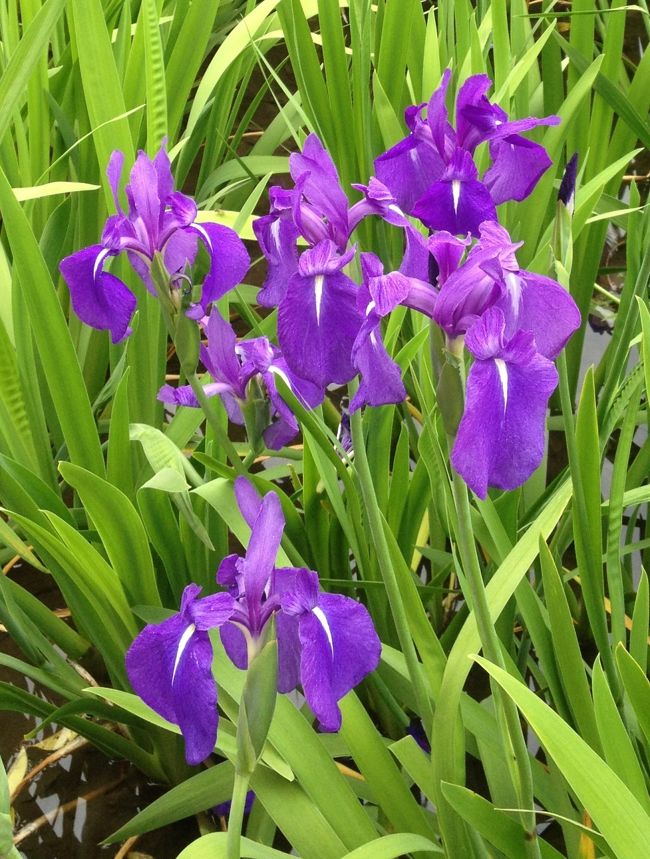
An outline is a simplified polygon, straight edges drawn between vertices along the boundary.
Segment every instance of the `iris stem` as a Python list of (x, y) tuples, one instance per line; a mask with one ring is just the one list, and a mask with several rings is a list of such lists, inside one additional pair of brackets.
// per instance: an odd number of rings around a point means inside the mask
[(249, 782), (251, 774), (239, 772), (236, 768), (235, 774), (230, 813), (228, 818), (227, 841), (226, 859), (240, 859), (241, 853), (241, 843), (242, 827)]
[[(183, 348), (183, 343), (187, 346), (187, 341), (179, 335), (178, 317), (172, 314), (183, 313), (183, 309), (177, 310), (170, 298), (170, 277), (165, 267), (161, 254), (155, 253), (150, 270), (151, 277), (158, 296), (168, 333), (176, 348), (181, 370), (186, 377), (216, 438), (237, 474), (245, 474), (247, 470), (244, 466), (234, 445), (223, 428), (213, 403), (206, 396), (196, 372), (196, 366), (198, 358), (198, 341), (199, 335), (197, 330), (194, 347)], [(196, 350), (191, 358), (187, 353), (192, 351)]]
[(196, 372), (188, 372), (187, 377), (192, 389), (200, 405), (208, 423), (214, 434), (218, 442), (226, 454), (237, 474), (246, 474), (247, 470), (238, 453), (237, 450), (221, 424), (219, 417), (210, 398), (206, 397), (201, 383)]
[(433, 718), (433, 710), (424, 683), (423, 668), (418, 658), (410, 631), (408, 619), (392, 563), (365, 448), (361, 411), (357, 410), (351, 417), (351, 425), (354, 453), (354, 461), (368, 521), (371, 536), (377, 556), (382, 577), (385, 585), (391, 611), (402, 650), (405, 657), (409, 674), (414, 690), (419, 711), (426, 732), (429, 737)]
[[(458, 521), (457, 539), (468, 591), (465, 595), (475, 616), (483, 653), (490, 661), (502, 669), (507, 670), (501, 649), (501, 645), (490, 610), (474, 537), (468, 491), (466, 484), (457, 472), (452, 469), (452, 487)], [(532, 775), (528, 752), (522, 731), (517, 708), (511, 698), (495, 683), (491, 683), (496, 708), (497, 722), (500, 728), (507, 761), (520, 809), (525, 809), (522, 813), (522, 823), (530, 838), (526, 843), (526, 856), (530, 859), (540, 859), (541, 855), (535, 827), (534, 801)]]

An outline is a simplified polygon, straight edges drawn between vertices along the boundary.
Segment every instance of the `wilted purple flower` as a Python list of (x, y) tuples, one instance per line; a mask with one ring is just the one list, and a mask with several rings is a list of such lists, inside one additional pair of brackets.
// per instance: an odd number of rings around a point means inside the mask
[(100, 243), (83, 249), (60, 261), (60, 270), (69, 288), (73, 308), (82, 321), (94, 328), (110, 331), (113, 342), (118, 342), (130, 333), (129, 323), (136, 306), (136, 298), (124, 283), (103, 269), (107, 260), (124, 252), (149, 291), (157, 294), (149, 272), (155, 254), (160, 253), (170, 278), (168, 298), (178, 307), (181, 301), (177, 296), (178, 283), (185, 281), (184, 268), (194, 263), (200, 238), (210, 256), (210, 267), (203, 284), (198, 314), (203, 315), (211, 304), (241, 281), (249, 267), (249, 258), (242, 242), (233, 230), (218, 224), (196, 222), (197, 210), (194, 200), (175, 190), (169, 160), (163, 144), (153, 161), (141, 150), (131, 171), (130, 182), (125, 189), (128, 202), (128, 215), (120, 206), (118, 191), (125, 155), (119, 151), (114, 151), (106, 169), (118, 214), (108, 217)]
[(127, 673), (135, 691), (161, 716), (179, 725), (185, 739), (187, 761), (194, 765), (209, 755), (214, 747), (217, 727), (216, 686), (211, 670), (213, 653), (207, 629), (220, 628), (224, 648), (237, 667), (246, 668), (261, 646), (271, 617), (275, 616), (278, 645), (278, 691), (287, 693), (301, 684), (308, 703), (325, 731), (338, 731), (342, 720), (337, 702), (379, 664), (381, 645), (365, 606), (348, 597), (320, 592), (317, 573), (303, 568), (276, 568), (275, 561), (284, 528), (284, 519), (277, 494), (270, 492), (262, 500), (246, 478), (236, 478), (235, 489), (240, 509), (252, 532), (245, 557), (226, 556), (218, 569), (217, 580), (229, 590), (198, 601), (199, 586), (189, 585), (185, 590), (180, 613), (158, 624), (150, 624), (137, 636), (126, 656)]
[[(245, 425), (244, 410), (255, 397), (255, 391), (251, 391), (251, 382), (259, 380), (270, 402), (252, 402), (251, 407), (265, 409), (263, 436), (266, 447), (276, 450), (287, 444), (299, 431), (297, 420), (277, 390), (276, 379), (281, 377), (300, 402), (308, 409), (314, 408), (323, 400), (323, 389), (304, 379), (299, 378), (290, 370), (279, 349), (265, 337), (238, 341), (232, 326), (213, 308), (207, 323), (208, 346), (201, 345), (201, 360), (215, 382), (204, 385), (205, 396), (221, 396), (230, 420), (235, 424)], [(199, 408), (200, 405), (190, 385), (174, 388), (166, 384), (159, 390), (158, 399), (165, 403)]]
[(511, 337), (506, 337), (506, 319), (501, 309), (491, 306), (467, 332), (465, 344), (474, 357), (467, 381), (465, 409), (457, 434), (451, 457), (452, 464), (471, 489), (481, 498), (486, 498), (488, 485), (508, 490), (518, 487), (526, 481), (541, 462), (544, 449), (545, 414), (549, 397), (557, 385), (558, 375), (553, 363), (537, 350), (533, 333), (519, 330)]
[[(404, 115), (410, 134), (375, 160), (376, 177), (393, 196), (397, 208), (422, 220), (429, 228), (459, 234), (471, 233), (477, 236), (479, 224), (486, 220), (496, 220), (495, 206), (508, 200), (524, 200), (552, 162), (543, 147), (522, 137), (520, 133), (541, 125), (553, 125), (560, 121), (558, 117), (532, 118), (510, 121), (499, 106), (490, 103), (485, 94), (492, 84), (484, 74), (471, 77), (463, 84), (458, 94), (456, 110), (457, 131), (449, 124), (445, 102), (451, 72), (446, 69), (440, 85), (427, 104), (408, 107)], [(476, 146), (488, 141), (492, 164), (480, 181), (472, 158)], [(426, 105), (426, 120), (422, 112)]]

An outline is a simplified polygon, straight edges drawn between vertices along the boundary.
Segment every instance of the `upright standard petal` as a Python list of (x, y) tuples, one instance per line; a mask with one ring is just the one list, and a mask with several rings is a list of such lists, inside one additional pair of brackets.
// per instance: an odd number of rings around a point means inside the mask
[(350, 259), (353, 252), (339, 257), (332, 241), (324, 241), (301, 255), (298, 271), (290, 280), (285, 297), (280, 305), (278, 320), (278, 335), (281, 349), (289, 367), (299, 376), (323, 388), (332, 383), (345, 384), (356, 374), (351, 358), (352, 348), (363, 319), (356, 309), (356, 286), (341, 270)]
[(523, 201), (531, 194), (542, 175), (553, 164), (543, 146), (518, 135), (512, 135), (490, 143), (490, 153), (493, 163), (484, 175), (483, 180), (495, 204), (498, 205), (509, 200)]
[(120, 215), (125, 215), (119, 200), (119, 186), (125, 158), (124, 153), (119, 150), (114, 150), (111, 154), (106, 169), (106, 173), (113, 196), (116, 209)]
[(111, 274), (103, 271), (103, 264), (109, 253), (100, 245), (91, 245), (60, 261), (60, 271), (69, 289), (73, 309), (82, 321), (93, 328), (110, 331), (113, 343), (119, 342), (130, 333), (129, 323), (136, 306), (136, 299), (123, 282)]
[(236, 353), (236, 335), (230, 323), (223, 318), (217, 308), (213, 307), (209, 316), (206, 329), (208, 340), (207, 348), (201, 349), (201, 358), (205, 366), (215, 380), (226, 382), (230, 385), (237, 396), (243, 396), (243, 386), (241, 380), (241, 366)]
[(571, 295), (557, 282), (548, 277), (523, 270), (505, 273), (506, 292), (497, 305), (503, 312), (506, 320), (505, 337), (512, 337), (519, 329), (533, 332), (538, 352), (547, 358), (554, 359), (564, 347), (573, 333), (580, 327), (581, 321), (580, 311)]
[(289, 156), (289, 168), (294, 182), (300, 185), (301, 192), (314, 209), (325, 218), (328, 225), (331, 238), (340, 250), (344, 249), (347, 243), (350, 231), (348, 223), (348, 202), (347, 197), (341, 186), (337, 170), (329, 154), (316, 134), (311, 133), (306, 139), (301, 152), (293, 153)]
[(446, 104), (447, 91), (451, 78), (451, 69), (447, 68), (444, 72), (439, 86), (432, 95), (427, 106), (427, 123), (431, 131), (433, 141), (441, 158), (446, 162), (452, 154), (456, 146), (456, 134), (449, 122)]
[(410, 215), (416, 203), (428, 187), (443, 176), (446, 164), (434, 145), (430, 129), (419, 117), (413, 131), (406, 137), (377, 158), (374, 162), (376, 177), (392, 194), (399, 208)]
[(532, 333), (520, 331), (510, 340), (504, 340), (505, 319), (500, 309), (493, 307), (469, 330), (465, 342), (475, 359), (468, 376), (465, 409), (458, 431), (451, 458), (452, 464), (468, 485), (479, 497), (486, 498), (488, 486), (509, 490), (522, 485), (539, 465), (543, 457), (545, 436), (545, 416), (549, 397), (557, 385), (558, 377), (553, 363), (537, 352)]
[(264, 595), (271, 578), (284, 529), (285, 522), (279, 498), (274, 492), (269, 492), (263, 497), (259, 510), (252, 527), (251, 534), (245, 558), (241, 562), (240, 567), (251, 629), (254, 634), (260, 634), (262, 615), (261, 609)]
[(134, 225), (139, 236), (143, 243), (148, 245), (149, 256), (153, 255), (159, 244), (158, 240), (160, 233), (164, 211), (164, 203), (160, 198), (158, 192), (158, 171), (154, 163), (145, 152), (140, 151), (130, 172), (129, 183), (126, 187), (126, 193), (129, 204), (129, 218)]
[(258, 242), (267, 262), (267, 275), (262, 288), (256, 298), (260, 305), (267, 307), (277, 306), (285, 295), (288, 281), (298, 268), (298, 255), (297, 242), (299, 231), (291, 216), (276, 212), (257, 219), (253, 222), (253, 229)]
[(487, 272), (483, 267), (490, 259), (498, 257), (498, 248), (485, 250), (476, 245), (464, 263), (456, 271), (452, 272), (442, 286), (436, 300), (433, 311), (433, 318), (443, 329), (451, 340), (465, 333), (486, 310), (497, 302), (504, 293), (505, 287), (501, 277), (501, 270), (497, 265), (495, 273)]
[(250, 480), (243, 476), (239, 476), (235, 479), (234, 486), (237, 503), (241, 513), (248, 526), (252, 529), (261, 507), (262, 499), (260, 495)]

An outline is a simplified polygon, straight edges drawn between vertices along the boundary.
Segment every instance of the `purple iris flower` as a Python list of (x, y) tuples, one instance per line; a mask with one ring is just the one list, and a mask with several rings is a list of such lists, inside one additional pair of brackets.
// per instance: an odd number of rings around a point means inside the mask
[(398, 271), (385, 274), (381, 261), (373, 253), (365, 253), (361, 255), (363, 282), (357, 297), (359, 311), (364, 315), (364, 321), (352, 347), (352, 362), (361, 376), (360, 385), (350, 404), (350, 413), (365, 405), (375, 406), (401, 402), (406, 396), (399, 366), (392, 360), (385, 348), (381, 335), (381, 320), (401, 303), (432, 317), (437, 293), (429, 283), (408, 277)]
[(320, 592), (317, 573), (304, 568), (277, 568), (273, 566), (285, 523), (278, 498), (271, 492), (261, 500), (246, 478), (236, 478), (235, 488), (241, 512), (253, 531), (245, 559), (232, 555), (225, 558), (217, 574), (218, 581), (227, 587), (237, 602), (237, 608), (229, 622), (221, 628), (222, 642), (233, 662), (240, 668), (246, 668), (271, 615), (275, 614), (278, 645), (278, 692), (289, 692), (301, 685), (308, 703), (324, 731), (338, 731), (342, 722), (337, 702), (377, 666), (382, 648), (367, 609), (352, 598)]
[(285, 524), (278, 496), (271, 491), (262, 500), (246, 478), (236, 478), (235, 491), (240, 509), (252, 532), (245, 557), (226, 556), (218, 569), (217, 580), (229, 590), (198, 600), (199, 586), (191, 584), (185, 590), (180, 612), (162, 623), (147, 625), (131, 645), (126, 657), (127, 673), (135, 691), (161, 716), (179, 725), (185, 739), (187, 762), (197, 764), (213, 751), (217, 728), (217, 691), (212, 669), (213, 652), (207, 629), (220, 628), (224, 648), (237, 667), (246, 668), (262, 646), (268, 622), (275, 615), (278, 646), (278, 692), (289, 692), (301, 684), (307, 700), (323, 731), (338, 731), (342, 720), (337, 701), (377, 667), (382, 648), (366, 608), (351, 598), (320, 592), (317, 573), (303, 568), (275, 568), (275, 561)]
[(544, 449), (545, 414), (549, 398), (559, 381), (553, 362), (539, 352), (532, 332), (519, 330), (511, 337), (506, 336), (506, 319), (500, 307), (490, 307), (467, 332), (464, 343), (475, 358), (467, 379), (465, 410), (459, 426), (451, 457), (452, 464), (468, 485), (481, 498), (486, 498), (488, 486), (509, 490), (522, 485), (540, 464)]
[(101, 243), (82, 249), (61, 261), (60, 270), (69, 288), (73, 308), (81, 320), (92, 327), (110, 331), (113, 342), (118, 342), (130, 333), (129, 324), (136, 305), (136, 298), (124, 283), (104, 269), (107, 260), (124, 252), (149, 291), (156, 294), (150, 274), (151, 260), (159, 252), (170, 276), (169, 299), (177, 309), (180, 305), (178, 286), (189, 279), (184, 273), (185, 266), (193, 266), (200, 238), (210, 256), (210, 266), (202, 287), (200, 305), (193, 314), (205, 315), (209, 305), (239, 283), (248, 270), (249, 257), (242, 242), (233, 230), (218, 224), (196, 222), (197, 210), (194, 200), (175, 190), (169, 160), (163, 144), (153, 161), (141, 150), (130, 173), (130, 181), (125, 190), (128, 202), (128, 213), (124, 212), (119, 201), (118, 191), (124, 160), (123, 152), (115, 150), (106, 169), (118, 214), (109, 217), (103, 231)]
[[(232, 327), (213, 307), (206, 325), (208, 345), (201, 345), (200, 358), (214, 381), (203, 386), (206, 397), (220, 395), (230, 419), (234, 424), (245, 425), (244, 410), (257, 391), (251, 389), (251, 382), (260, 381), (268, 398), (268, 403), (256, 401), (253, 406), (265, 408), (263, 438), (267, 448), (276, 450), (286, 445), (297, 435), (299, 428), (296, 418), (278, 392), (275, 381), (279, 377), (284, 381), (304, 407), (311, 410), (321, 403), (324, 395), (323, 389), (295, 375), (288, 366), (280, 350), (264, 337), (238, 341)], [(165, 384), (159, 391), (158, 399), (165, 403), (199, 408), (200, 404), (190, 386), (173, 387)]]
[[(561, 120), (557, 117), (529, 118), (513, 121), (496, 105), (490, 103), (485, 94), (492, 84), (484, 74), (470, 77), (459, 90), (456, 107), (457, 130), (450, 125), (445, 103), (451, 72), (446, 69), (440, 85), (426, 105), (410, 106), (405, 114), (409, 135), (375, 160), (376, 178), (388, 189), (400, 211), (414, 215), (432, 230), (445, 230), (453, 234), (478, 233), (480, 222), (496, 219), (495, 206), (508, 200), (523, 200), (531, 193), (540, 177), (552, 163), (542, 146), (523, 137), (520, 133), (541, 125), (555, 125)], [(492, 164), (480, 180), (473, 159), (476, 146), (487, 141)], [(426, 106), (426, 120), (422, 115)]]

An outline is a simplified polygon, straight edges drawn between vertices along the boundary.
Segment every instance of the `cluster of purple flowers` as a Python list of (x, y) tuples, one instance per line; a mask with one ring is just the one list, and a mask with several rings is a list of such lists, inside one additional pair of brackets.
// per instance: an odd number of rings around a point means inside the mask
[(252, 531), (245, 557), (230, 555), (224, 558), (217, 573), (217, 582), (227, 590), (199, 599), (201, 588), (192, 583), (185, 588), (179, 613), (160, 623), (147, 625), (133, 643), (126, 655), (127, 673), (134, 689), (148, 705), (169, 721), (179, 725), (185, 740), (187, 762), (197, 765), (214, 750), (218, 722), (217, 689), (212, 672), (213, 650), (208, 630), (219, 628), (223, 646), (234, 664), (245, 670), (260, 648), (267, 626), (274, 617), (278, 646), (278, 692), (290, 692), (300, 684), (311, 709), (324, 731), (337, 731), (342, 723), (337, 701), (377, 667), (382, 647), (365, 606), (348, 597), (320, 592), (318, 574), (305, 568), (279, 568), (274, 565), (284, 528), (284, 519), (277, 494), (270, 492), (261, 500), (251, 483), (241, 476), (235, 482), (236, 498), (242, 514)]
[[(364, 198), (350, 207), (333, 163), (315, 134), (307, 138), (303, 152), (289, 157), (294, 189), (271, 188), (271, 212), (253, 225), (268, 264), (268, 274), (259, 302), (278, 307), (278, 341), (288, 364), (301, 377), (321, 386), (346, 383), (359, 374), (360, 383), (349, 409), (401, 402), (406, 396), (400, 369), (387, 352), (381, 338), (381, 320), (401, 303), (432, 318), (444, 331), (449, 351), (459, 356), (465, 345), (474, 358), (468, 378), (464, 414), (453, 445), (452, 464), (478, 496), (485, 498), (489, 486), (510, 490), (524, 483), (539, 464), (544, 450), (544, 418), (549, 397), (558, 383), (553, 361), (581, 321), (572, 298), (555, 280), (520, 269), (516, 257), (517, 247), (497, 221), (496, 206), (508, 200), (520, 201), (529, 195), (551, 162), (543, 147), (521, 135), (536, 126), (558, 124), (559, 117), (529, 118), (513, 121), (485, 96), (492, 82), (484, 75), (471, 76), (460, 88), (456, 104), (456, 129), (450, 124), (445, 102), (451, 74), (448, 69), (428, 104), (415, 105), (405, 110), (409, 135), (375, 160), (376, 174), (366, 186), (355, 185)], [(381, 260), (372, 253), (360, 253), (361, 287), (343, 272), (356, 253), (349, 236), (362, 219), (373, 214), (404, 231), (405, 252), (399, 270), (385, 273)], [(491, 164), (480, 179), (474, 160), (475, 150), (487, 142)], [(310, 247), (298, 254), (297, 237), (302, 237)], [(418, 219), (426, 230), (416, 228)]]
[[(278, 309), (278, 347), (265, 338), (240, 339), (213, 304), (244, 278), (250, 261), (241, 240), (227, 227), (198, 222), (194, 201), (175, 190), (164, 147), (153, 160), (140, 152), (127, 185), (128, 212), (123, 211), (117, 194), (124, 156), (115, 152), (107, 169), (118, 213), (107, 220), (101, 242), (62, 260), (61, 267), (77, 315), (90, 326), (109, 330), (115, 343), (127, 336), (136, 301), (128, 286), (103, 268), (110, 258), (124, 252), (148, 289), (197, 322), (208, 338), (199, 356), (213, 380), (204, 386), (205, 396), (220, 395), (232, 422), (244, 424), (253, 404), (263, 403), (262, 434), (267, 448), (279, 449), (298, 433), (298, 423), (275, 386), (280, 377), (307, 409), (319, 405), (327, 387), (360, 379), (349, 410), (400, 402), (407, 397), (400, 370), (382, 341), (382, 320), (400, 304), (426, 315), (443, 330), (448, 352), (462, 362), (465, 347), (472, 356), (462, 416), (450, 456), (455, 469), (478, 496), (485, 498), (489, 486), (512, 490), (529, 478), (543, 457), (546, 405), (558, 381), (553, 361), (580, 323), (579, 311), (568, 293), (555, 280), (520, 269), (516, 256), (518, 246), (498, 222), (496, 207), (507, 200), (525, 200), (551, 162), (543, 147), (521, 135), (536, 126), (557, 124), (558, 117), (512, 120), (485, 96), (492, 82), (482, 74), (467, 79), (457, 94), (454, 129), (445, 106), (451, 73), (447, 70), (429, 102), (406, 109), (407, 136), (375, 160), (375, 174), (366, 185), (354, 185), (363, 198), (350, 207), (334, 164), (316, 134), (308, 135), (302, 152), (289, 156), (293, 189), (270, 188), (271, 212), (255, 221), (254, 230), (269, 267), (258, 302)], [(310, 570), (274, 567), (284, 523), (278, 497), (271, 492), (262, 500), (242, 477), (236, 481), (237, 502), (252, 532), (246, 557), (229, 556), (221, 563), (216, 580), (227, 590), (200, 599), (198, 585), (187, 586), (178, 615), (144, 628), (127, 654), (127, 668), (134, 690), (161, 715), (182, 727), (189, 762), (202, 761), (214, 747), (218, 717), (209, 628), (218, 628), (228, 656), (242, 669), (254, 657), (273, 617), (279, 646), (278, 690), (286, 693), (301, 684), (310, 707), (325, 730), (337, 730), (341, 722), (337, 701), (376, 666), (381, 648), (367, 611), (355, 600), (319, 591), (318, 575)], [(361, 219), (375, 215), (404, 232), (404, 254), (399, 270), (387, 272), (376, 254), (359, 252), (360, 286), (345, 271), (358, 254), (350, 239)], [(199, 407), (192, 387), (164, 385), (158, 396), (165, 403)], [(198, 299), (192, 287), (191, 271), (201, 241), (211, 261)], [(473, 157), (481, 144), (486, 144), (491, 166), (480, 176)], [(167, 276), (165, 296), (152, 275), (154, 259)]]

